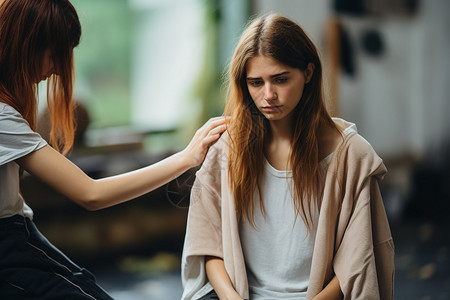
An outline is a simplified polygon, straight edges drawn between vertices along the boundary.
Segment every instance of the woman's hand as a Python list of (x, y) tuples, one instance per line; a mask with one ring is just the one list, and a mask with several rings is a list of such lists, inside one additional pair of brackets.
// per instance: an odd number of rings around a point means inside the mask
[(202, 163), (205, 157), (210, 146), (211, 146), (219, 139), (221, 135), (226, 129), (229, 122), (229, 117), (215, 117), (207, 121), (201, 128), (197, 130), (194, 136), (186, 148), (180, 153), (183, 157), (190, 168), (197, 166)]

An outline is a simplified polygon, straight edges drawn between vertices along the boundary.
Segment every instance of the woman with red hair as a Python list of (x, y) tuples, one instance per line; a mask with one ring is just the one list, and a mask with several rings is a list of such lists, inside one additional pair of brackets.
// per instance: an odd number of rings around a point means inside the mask
[(193, 185), (182, 263), (183, 299), (246, 299), (257, 300), (280, 299), (393, 299), (393, 243), (378, 185), (386, 170), (383, 163), (366, 140), (359, 135), (354, 124), (330, 116), (325, 106), (322, 83), (322, 66), (316, 47), (299, 25), (285, 17), (272, 14), (254, 19), (244, 31), (230, 63), (228, 103), (225, 112), (232, 117), (227, 131), (209, 151)]
[[(73, 51), (80, 41), (81, 30), (77, 13), (68, 0), (4, 0), (0, 6), (0, 295), (2, 299), (112, 299), (108, 294), (97, 285), (92, 274), (72, 262), (41, 235), (32, 221), (33, 212), (25, 203), (19, 191), (19, 176), (24, 170), (37, 177), (88, 210), (96, 210), (130, 200), (161, 186), (202, 162), (210, 145), (214, 143), (225, 129), (227, 120), (222, 117), (212, 119), (199, 129), (190, 143), (184, 150), (158, 163), (129, 173), (97, 180), (93, 180), (63, 156), (72, 148), (74, 137), (74, 128), (72, 94), (74, 78)], [(50, 146), (35, 130), (37, 109), (37, 83), (48, 78), (48, 105), (51, 122)]]

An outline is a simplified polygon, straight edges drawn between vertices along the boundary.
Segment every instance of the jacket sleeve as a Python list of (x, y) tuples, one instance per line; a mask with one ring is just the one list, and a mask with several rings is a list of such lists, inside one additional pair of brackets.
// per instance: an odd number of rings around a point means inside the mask
[(378, 179), (384, 175), (385, 168), (381, 160), (370, 147), (364, 146), (361, 152), (356, 155), (350, 154), (347, 158), (346, 180), (344, 180), (345, 192), (343, 197), (342, 208), (338, 223), (337, 243), (333, 266), (335, 273), (339, 280), (341, 289), (344, 295), (344, 299), (362, 299), (366, 300), (375, 299), (389, 300), (393, 298), (394, 252), (393, 244), (388, 222), (378, 184)]
[(371, 201), (372, 232), (374, 244), (374, 252), (377, 271), (378, 286), (380, 295), (380, 299), (393, 299), (394, 287), (394, 245), (392, 237), (391, 237), (389, 225), (380, 193), (377, 182), (372, 182), (371, 188), (372, 194), (380, 201)]
[(333, 266), (340, 283), (341, 289), (344, 295), (344, 299), (381, 299), (385, 300), (393, 299), (393, 281), (394, 267), (393, 260), (394, 252), (392, 240), (385, 215), (381, 198), (379, 195), (378, 184), (376, 178), (371, 178), (366, 181), (362, 190), (355, 202), (355, 207), (346, 229), (345, 233), (335, 256)]
[(182, 258), (182, 282), (184, 290), (182, 299), (192, 299), (202, 289), (200, 293), (207, 292), (212, 289), (208, 283), (205, 268), (205, 256), (212, 256), (223, 257), (222, 240), (220, 185), (220, 169), (217, 164), (217, 157), (215, 157), (214, 149), (211, 149), (201, 169), (197, 172), (196, 179), (192, 188), (190, 202), (185, 240)]

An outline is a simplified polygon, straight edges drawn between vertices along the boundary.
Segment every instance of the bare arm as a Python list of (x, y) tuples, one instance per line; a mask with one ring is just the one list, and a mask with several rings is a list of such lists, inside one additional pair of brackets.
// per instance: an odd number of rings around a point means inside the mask
[(217, 140), (225, 129), (227, 120), (221, 117), (212, 119), (197, 131), (190, 143), (184, 150), (148, 167), (119, 175), (97, 180), (92, 179), (69, 160), (48, 145), (17, 160), (18, 164), (31, 174), (39, 178), (75, 202), (89, 210), (95, 210), (111, 206), (134, 198), (153, 190), (174, 179), (189, 169), (202, 163), (209, 147)]
[(314, 300), (339, 300), (343, 299), (343, 295), (341, 291), (338, 278), (335, 275), (333, 278), (323, 290), (317, 295), (312, 299)]
[(243, 299), (234, 289), (230, 279), (224, 265), (223, 259), (218, 257), (214, 257), (208, 256), (206, 259), (206, 272), (209, 280), (215, 291), (221, 300), (241, 300)]

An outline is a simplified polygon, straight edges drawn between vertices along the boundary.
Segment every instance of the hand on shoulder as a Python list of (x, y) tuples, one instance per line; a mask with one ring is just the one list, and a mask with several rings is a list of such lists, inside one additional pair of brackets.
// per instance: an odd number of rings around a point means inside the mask
[(185, 161), (190, 167), (194, 167), (200, 165), (204, 160), (210, 146), (211, 146), (219, 139), (222, 134), (227, 128), (230, 118), (221, 116), (209, 119), (202, 127), (197, 130), (194, 136), (186, 148), (181, 152), (183, 157)]

